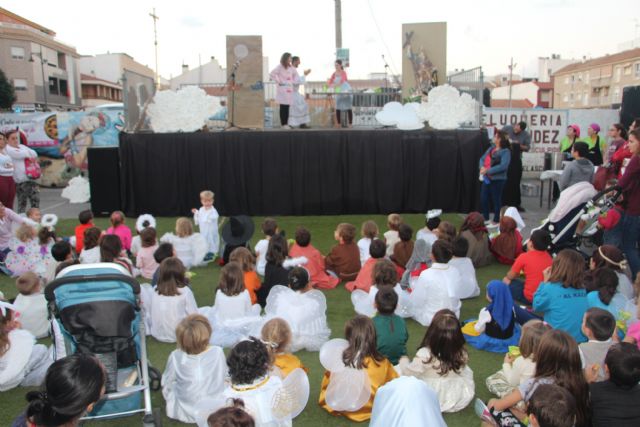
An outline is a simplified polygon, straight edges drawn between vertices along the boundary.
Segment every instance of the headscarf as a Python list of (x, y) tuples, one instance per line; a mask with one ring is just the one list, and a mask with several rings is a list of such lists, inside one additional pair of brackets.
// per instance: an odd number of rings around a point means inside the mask
[(491, 301), (487, 308), (493, 318), (503, 331), (507, 329), (512, 321), (513, 317), (513, 308), (514, 304), (512, 296), (508, 286), (500, 280), (493, 280), (487, 284), (487, 294)]
[(493, 253), (508, 260), (515, 260), (515, 256), (517, 251), (518, 241), (515, 231), (517, 226), (515, 220), (512, 218), (504, 215), (499, 224), (500, 234), (491, 242), (491, 249)]
[(372, 410), (370, 426), (375, 427), (402, 426), (414, 426), (447, 427), (441, 412), (437, 393), (426, 383), (412, 376), (402, 376), (391, 381), (379, 388), (375, 396)]
[(423, 239), (417, 239), (414, 245), (414, 248), (412, 254), (405, 267), (406, 269), (401, 279), (400, 284), (403, 289), (407, 289), (410, 285), (409, 281), (411, 276), (411, 272), (417, 268), (422, 263), (430, 264), (431, 245)]
[(518, 208), (512, 207), (508, 207), (503, 215), (514, 219), (517, 225), (518, 231), (522, 231), (526, 226), (520, 214), (517, 209)]
[(460, 229), (460, 232), (467, 230), (471, 231), (477, 239), (481, 238), (483, 233), (487, 234), (488, 232), (486, 227), (484, 223), (484, 217), (478, 212), (470, 212), (465, 219)]

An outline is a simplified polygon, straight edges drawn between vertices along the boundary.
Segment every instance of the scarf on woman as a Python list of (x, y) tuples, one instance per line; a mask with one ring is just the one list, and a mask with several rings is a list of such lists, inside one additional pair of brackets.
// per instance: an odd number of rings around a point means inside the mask
[(465, 219), (461, 227), (460, 232), (467, 230), (471, 231), (478, 240), (482, 238), (482, 235), (488, 233), (487, 229), (484, 223), (484, 217), (478, 212), (471, 212)]
[(431, 245), (424, 240), (420, 239), (416, 240), (412, 254), (406, 265), (406, 269), (402, 276), (400, 283), (402, 288), (405, 289), (409, 288), (411, 273), (423, 263), (430, 264)]
[(497, 280), (492, 280), (487, 286), (487, 294), (491, 302), (487, 307), (487, 309), (493, 318), (503, 331), (508, 328), (513, 318), (513, 308), (514, 304), (512, 296), (508, 286), (501, 281)]
[(491, 250), (495, 255), (513, 263), (517, 253), (517, 247), (519, 243), (515, 231), (517, 227), (516, 221), (512, 218), (504, 215), (499, 224), (500, 234), (492, 241)]

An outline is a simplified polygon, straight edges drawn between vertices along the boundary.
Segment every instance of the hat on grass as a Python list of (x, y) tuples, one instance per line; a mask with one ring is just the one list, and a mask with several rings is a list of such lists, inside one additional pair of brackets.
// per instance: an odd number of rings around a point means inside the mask
[(245, 243), (250, 240), (254, 232), (255, 227), (251, 217), (244, 215), (230, 217), (229, 221), (224, 224), (221, 233), (226, 244), (233, 245), (239, 245)]

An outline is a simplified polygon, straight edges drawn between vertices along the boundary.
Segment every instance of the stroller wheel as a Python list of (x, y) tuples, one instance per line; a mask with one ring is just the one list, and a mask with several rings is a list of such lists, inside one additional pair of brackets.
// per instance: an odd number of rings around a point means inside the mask
[(149, 386), (152, 391), (159, 391), (161, 388), (161, 381), (162, 375), (158, 369), (149, 365), (148, 368)]
[(143, 427), (162, 427), (162, 419), (161, 412), (159, 408), (157, 408), (152, 411), (152, 414), (148, 414), (143, 417)]

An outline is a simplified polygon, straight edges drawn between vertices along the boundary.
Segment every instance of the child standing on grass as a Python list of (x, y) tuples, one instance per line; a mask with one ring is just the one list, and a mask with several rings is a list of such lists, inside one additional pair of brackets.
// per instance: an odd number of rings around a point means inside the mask
[(219, 249), (219, 243), (218, 222), (219, 214), (213, 205), (214, 203), (214, 192), (207, 190), (200, 192), (200, 200), (202, 206), (198, 209), (193, 208), (192, 211), (194, 218), (195, 224), (200, 227), (200, 233), (204, 238), (207, 244), (207, 251), (203, 261), (212, 261), (218, 253)]
[(555, 384), (566, 389), (576, 398), (577, 412), (575, 423), (575, 427), (585, 427), (589, 425), (589, 388), (584, 377), (578, 346), (575, 340), (568, 334), (560, 330), (551, 330), (544, 333), (535, 354), (536, 367), (534, 377), (526, 381), (512, 392), (500, 399), (492, 399), (487, 403), (488, 407), (500, 411), (509, 409), (516, 415), (523, 414), (513, 407), (522, 400), (527, 404), (538, 387), (544, 384)]
[(146, 279), (152, 279), (155, 272), (159, 265), (155, 260), (153, 255), (158, 247), (155, 228), (151, 227), (145, 227), (140, 233), (140, 237), (141, 247), (136, 256), (136, 266), (140, 271), (141, 276)]
[(244, 284), (244, 275), (241, 265), (236, 262), (230, 262), (221, 269), (219, 282), (213, 307), (201, 308), (200, 312), (207, 315), (211, 323), (215, 327), (210, 343), (223, 347), (231, 347), (241, 340), (247, 337), (254, 328), (260, 321), (260, 305), (252, 305), (250, 295)]
[(292, 333), (288, 323), (284, 319), (278, 318), (273, 318), (265, 323), (261, 331), (261, 339), (266, 345), (271, 355), (273, 364), (271, 370), (272, 374), (284, 379), (295, 369), (300, 368), (306, 372), (307, 370), (298, 357), (291, 353), (289, 348), (292, 340)]
[(272, 218), (265, 218), (261, 226), (264, 236), (255, 246), (254, 250), (256, 255), (257, 262), (256, 263), (256, 270), (259, 275), (264, 276), (266, 264), (267, 263), (266, 256), (269, 244), (269, 240), (278, 232), (278, 226), (276, 220)]
[(91, 210), (85, 210), (79, 213), (78, 218), (80, 224), (75, 227), (75, 237), (76, 241), (75, 248), (77, 254), (81, 253), (84, 247), (84, 232), (89, 228), (94, 227), (94, 224), (92, 223), (93, 217)]
[(42, 292), (41, 280), (34, 272), (28, 272), (23, 274), (16, 280), (16, 284), (19, 294), (15, 299), (14, 304), (17, 310), (20, 314), (20, 320), (22, 328), (32, 333), (38, 339), (43, 338), (49, 335), (49, 325), (47, 303), (44, 295)]
[(334, 238), (339, 244), (334, 246), (326, 257), (325, 262), (327, 270), (331, 271), (340, 279), (344, 281), (350, 280), (354, 280), (361, 268), (359, 252), (357, 245), (353, 242), (356, 230), (352, 224), (344, 223), (339, 224), (334, 233)]
[(531, 320), (522, 327), (522, 331), (519, 343), (519, 355), (515, 356), (509, 352), (505, 354), (504, 362), (501, 370), (487, 378), (486, 383), (487, 388), (490, 392), (499, 397), (503, 397), (509, 394), (516, 388), (534, 376), (536, 367), (535, 356), (541, 338), (544, 333), (552, 329), (549, 325), (540, 320)]
[(295, 234), (295, 243), (290, 249), (289, 253), (291, 257), (298, 258), (303, 257), (307, 259), (305, 266), (306, 270), (309, 272), (311, 284), (314, 288), (325, 289), (332, 289), (336, 287), (339, 282), (338, 278), (327, 273), (326, 271), (325, 260), (321, 253), (311, 244), (311, 234), (305, 227), (298, 227)]
[(169, 418), (176, 419), (185, 423), (196, 423), (194, 416), (197, 403), (205, 396), (217, 396), (224, 390), (227, 371), (225, 356), (223, 350), (219, 347), (209, 345), (212, 328), (206, 317), (194, 313), (184, 318), (178, 325), (176, 329), (177, 349), (170, 354), (162, 378), (162, 393), (166, 403), (166, 413)]
[(377, 350), (389, 360), (394, 365), (398, 364), (401, 357), (406, 357), (407, 353), (406, 348), (406, 343), (408, 339), (408, 334), (404, 319), (394, 313), (398, 304), (398, 296), (392, 288), (386, 287), (377, 292), (375, 298), (375, 304), (378, 314), (372, 318), (376, 330), (377, 344)]
[(131, 248), (132, 234), (131, 229), (125, 225), (125, 216), (123, 212), (119, 211), (114, 211), (110, 217), (111, 226), (106, 231), (106, 235), (117, 235), (120, 239), (122, 248), (126, 251), (129, 252)]
[(387, 248), (386, 251), (386, 256), (390, 257), (393, 253), (394, 248), (396, 244), (400, 241), (399, 232), (399, 227), (403, 222), (402, 218), (399, 214), (393, 213), (387, 216), (387, 225), (389, 230), (384, 233), (384, 237)]
[(21, 329), (21, 325), (17, 318), (17, 308), (13, 305), (0, 300), (0, 391), (6, 391), (19, 386), (26, 387), (40, 386), (44, 378), (47, 370), (53, 361), (46, 346), (36, 343), (35, 337), (27, 330)]
[(175, 233), (167, 233), (159, 240), (164, 243), (171, 243), (178, 257), (187, 269), (193, 267), (205, 265), (204, 259), (207, 253), (208, 244), (204, 238), (200, 233), (194, 233), (191, 220), (185, 217), (181, 217), (176, 220)]
[(93, 227), (86, 228), (84, 232), (83, 248), (79, 255), (79, 261), (84, 264), (95, 263), (100, 262), (100, 251), (99, 242), (101, 234), (100, 228)]
[(243, 247), (238, 247), (232, 251), (229, 258), (230, 262), (235, 262), (241, 265), (244, 276), (244, 286), (249, 293), (252, 305), (257, 303), (257, 296), (256, 292), (261, 288), (261, 282), (255, 270), (255, 258), (247, 248)]
[(370, 387), (370, 398), (363, 406), (354, 411), (337, 411), (331, 408), (327, 402), (327, 392), (333, 381), (340, 381), (341, 372), (333, 372), (325, 371), (322, 381), (319, 402), (321, 407), (333, 415), (341, 415), (352, 421), (359, 422), (366, 421), (371, 418), (371, 411), (377, 390), (385, 384), (398, 377), (391, 363), (377, 350), (376, 335), (375, 327), (371, 319), (365, 316), (358, 315), (347, 322), (345, 326), (345, 337), (348, 342), (348, 346), (342, 354), (342, 361), (345, 367), (363, 371), (369, 379)]
[[(362, 267), (364, 264), (370, 256), (369, 251), (369, 247), (372, 241), (378, 237), (379, 230), (377, 224), (373, 221), (370, 220), (363, 223), (361, 229), (361, 233), (362, 237), (357, 243), (360, 255), (360, 260)], [(386, 252), (386, 246), (385, 249)]]
[(187, 285), (185, 274), (187, 270), (178, 258), (172, 257), (164, 260), (160, 265), (157, 286), (152, 295), (148, 305), (148, 310), (150, 322), (150, 334), (160, 342), (176, 342), (176, 327), (188, 315), (197, 313), (197, 305), (193, 294)]
[(401, 359), (401, 363), (397, 368), (401, 374), (419, 378), (436, 391), (442, 412), (457, 412), (466, 407), (474, 397), (475, 389), (472, 371), (468, 365), (468, 354), (465, 348), (465, 341), (461, 331), (461, 326), (455, 314), (451, 310), (445, 309), (436, 313), (421, 343), (414, 359), (409, 363), (408, 359)]

